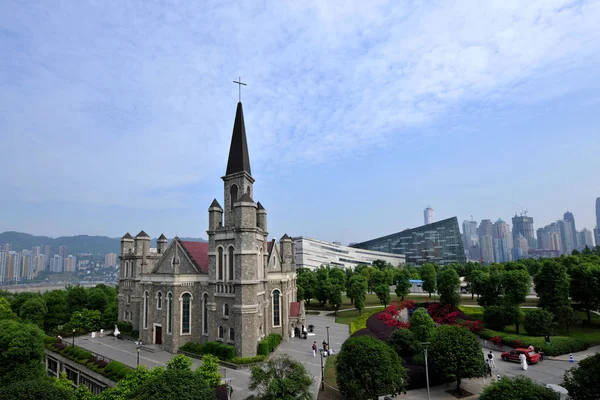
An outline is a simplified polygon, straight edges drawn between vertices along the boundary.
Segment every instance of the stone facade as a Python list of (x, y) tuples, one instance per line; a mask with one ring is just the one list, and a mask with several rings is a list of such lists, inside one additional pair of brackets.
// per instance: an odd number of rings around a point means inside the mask
[(208, 243), (185, 242), (175, 237), (169, 244), (164, 234), (157, 240), (157, 248), (150, 248), (150, 238), (143, 230), (134, 239), (127, 233), (121, 240), (119, 302), (119, 320), (131, 323), (144, 343), (158, 344), (165, 350), (173, 352), (187, 342), (221, 341), (235, 346), (237, 356), (248, 357), (256, 355), (258, 341), (270, 333), (279, 333), (286, 339), (292, 335), (296, 327), (302, 329), (305, 320), (303, 304), (296, 302), (296, 272), (293, 242), (286, 234), (278, 244), (273, 240), (267, 241), (267, 212), (261, 204), (253, 200), (253, 187), (254, 179), (251, 175), (241, 103), (238, 103), (227, 170), (224, 180), (224, 210), (215, 198), (209, 207)]

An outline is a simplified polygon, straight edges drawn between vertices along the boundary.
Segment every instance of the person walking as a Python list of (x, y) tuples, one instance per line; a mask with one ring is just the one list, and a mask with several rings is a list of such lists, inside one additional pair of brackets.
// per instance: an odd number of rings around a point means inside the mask
[(312, 346), (313, 357), (317, 356), (316, 355), (317, 349), (317, 345), (315, 340)]
[(519, 358), (521, 363), (521, 367), (525, 372), (528, 368), (527, 361), (526, 357), (522, 352), (519, 356)]
[(540, 361), (543, 361), (544, 359), (544, 355), (543, 348), (539, 347), (541, 348), (538, 348), (538, 353), (540, 357)]
[(490, 365), (490, 368), (496, 368), (496, 366), (493, 353), (492, 351), (489, 351), (488, 356), (488, 361)]
[(486, 359), (485, 361), (486, 363), (487, 372), (491, 378), (493, 376), (492, 373), (491, 363), (490, 359)]

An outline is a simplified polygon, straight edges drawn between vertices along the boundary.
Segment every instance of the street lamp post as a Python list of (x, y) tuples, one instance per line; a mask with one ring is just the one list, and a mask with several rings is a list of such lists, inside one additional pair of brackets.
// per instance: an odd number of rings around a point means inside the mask
[(430, 400), (430, 391), (429, 384), (428, 365), (428, 346), (431, 342), (421, 342), (424, 352), (425, 363), (426, 369), (426, 374), (427, 392), (427, 396), (428, 400)]
[(327, 331), (327, 343), (328, 347), (330, 345), (329, 338), (329, 329), (330, 327), (328, 326), (326, 327)]
[(136, 366), (140, 366), (139, 365), (140, 348), (142, 343), (141, 341), (135, 341), (136, 348), (137, 352), (137, 357)]
[(76, 331), (75, 328), (73, 328), (72, 333), (73, 333), (72, 338), (72, 345), (74, 348), (74, 344), (75, 332)]
[(321, 391), (324, 391), (324, 369), (323, 358), (323, 354), (324, 350), (320, 348), (321, 371), (322, 375), (321, 384)]

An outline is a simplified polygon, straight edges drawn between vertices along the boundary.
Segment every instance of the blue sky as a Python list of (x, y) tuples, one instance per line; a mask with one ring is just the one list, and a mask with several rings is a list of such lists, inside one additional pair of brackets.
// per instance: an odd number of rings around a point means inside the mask
[(222, 183), (238, 92), (232, 81), (239, 76), (248, 84), (242, 94), (256, 197), (269, 212), (270, 236), (301, 235), (327, 240), (360, 241), (420, 225), (424, 206), (432, 205), (437, 218), (511, 219), (518, 204), (529, 210), (537, 228), (558, 219), (568, 209), (574, 213), (578, 229), (594, 227), (594, 202), (600, 195), (598, 175), (600, 168), (600, 1), (504, 1), (408, 2), (380, 1), (237, 1), (233, 2), (139, 1), (111, 2), (73, 1), (48, 2), (3, 0), (0, 4), (0, 187), (0, 231), (13, 230), (53, 236), (77, 234), (120, 236), (126, 232), (206, 237), (208, 207), (213, 198), (222, 199)]

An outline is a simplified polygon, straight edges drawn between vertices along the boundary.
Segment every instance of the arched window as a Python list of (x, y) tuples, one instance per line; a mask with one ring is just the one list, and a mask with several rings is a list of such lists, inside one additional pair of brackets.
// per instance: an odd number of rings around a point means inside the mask
[(203, 298), (203, 334), (207, 335), (208, 333), (208, 306), (207, 308), (208, 300), (208, 295), (204, 293)]
[(236, 201), (237, 201), (238, 197), (238, 188), (235, 184), (230, 187), (231, 206), (231, 210), (233, 210), (233, 206)]
[(234, 249), (231, 245), (228, 249), (228, 254), (229, 274), (228, 279), (233, 281), (234, 277)]
[(218, 275), (217, 279), (219, 280), (223, 280), (223, 248), (221, 247), (218, 248), (217, 261), (217, 267)]
[(156, 309), (161, 310), (162, 308), (162, 294), (159, 290), (156, 295), (157, 305)]
[(124, 277), (128, 277), (129, 273), (129, 263), (127, 260), (124, 264)]
[(145, 291), (144, 296), (144, 319), (143, 323), (144, 329), (147, 329), (148, 327), (149, 306), (149, 295), (148, 291)]
[(168, 293), (167, 300), (167, 310), (168, 308), (167, 315), (168, 313), (167, 320), (167, 333), (171, 334), (172, 332), (173, 318), (173, 297), (172, 293)]
[(219, 326), (218, 331), (218, 336), (221, 340), (222, 339), (224, 338), (224, 328), (221, 326)]
[(191, 333), (190, 317), (191, 313), (191, 294), (185, 292), (181, 297), (181, 334), (187, 334)]
[(224, 304), (223, 309), (223, 315), (225, 316), (229, 316), (229, 309), (228, 304)]
[(232, 341), (236, 340), (234, 338), (234, 328), (230, 328), (229, 336), (229, 340)]
[(273, 326), (276, 327), (281, 325), (280, 304), (280, 291), (275, 289), (272, 293), (272, 306), (273, 322)]

